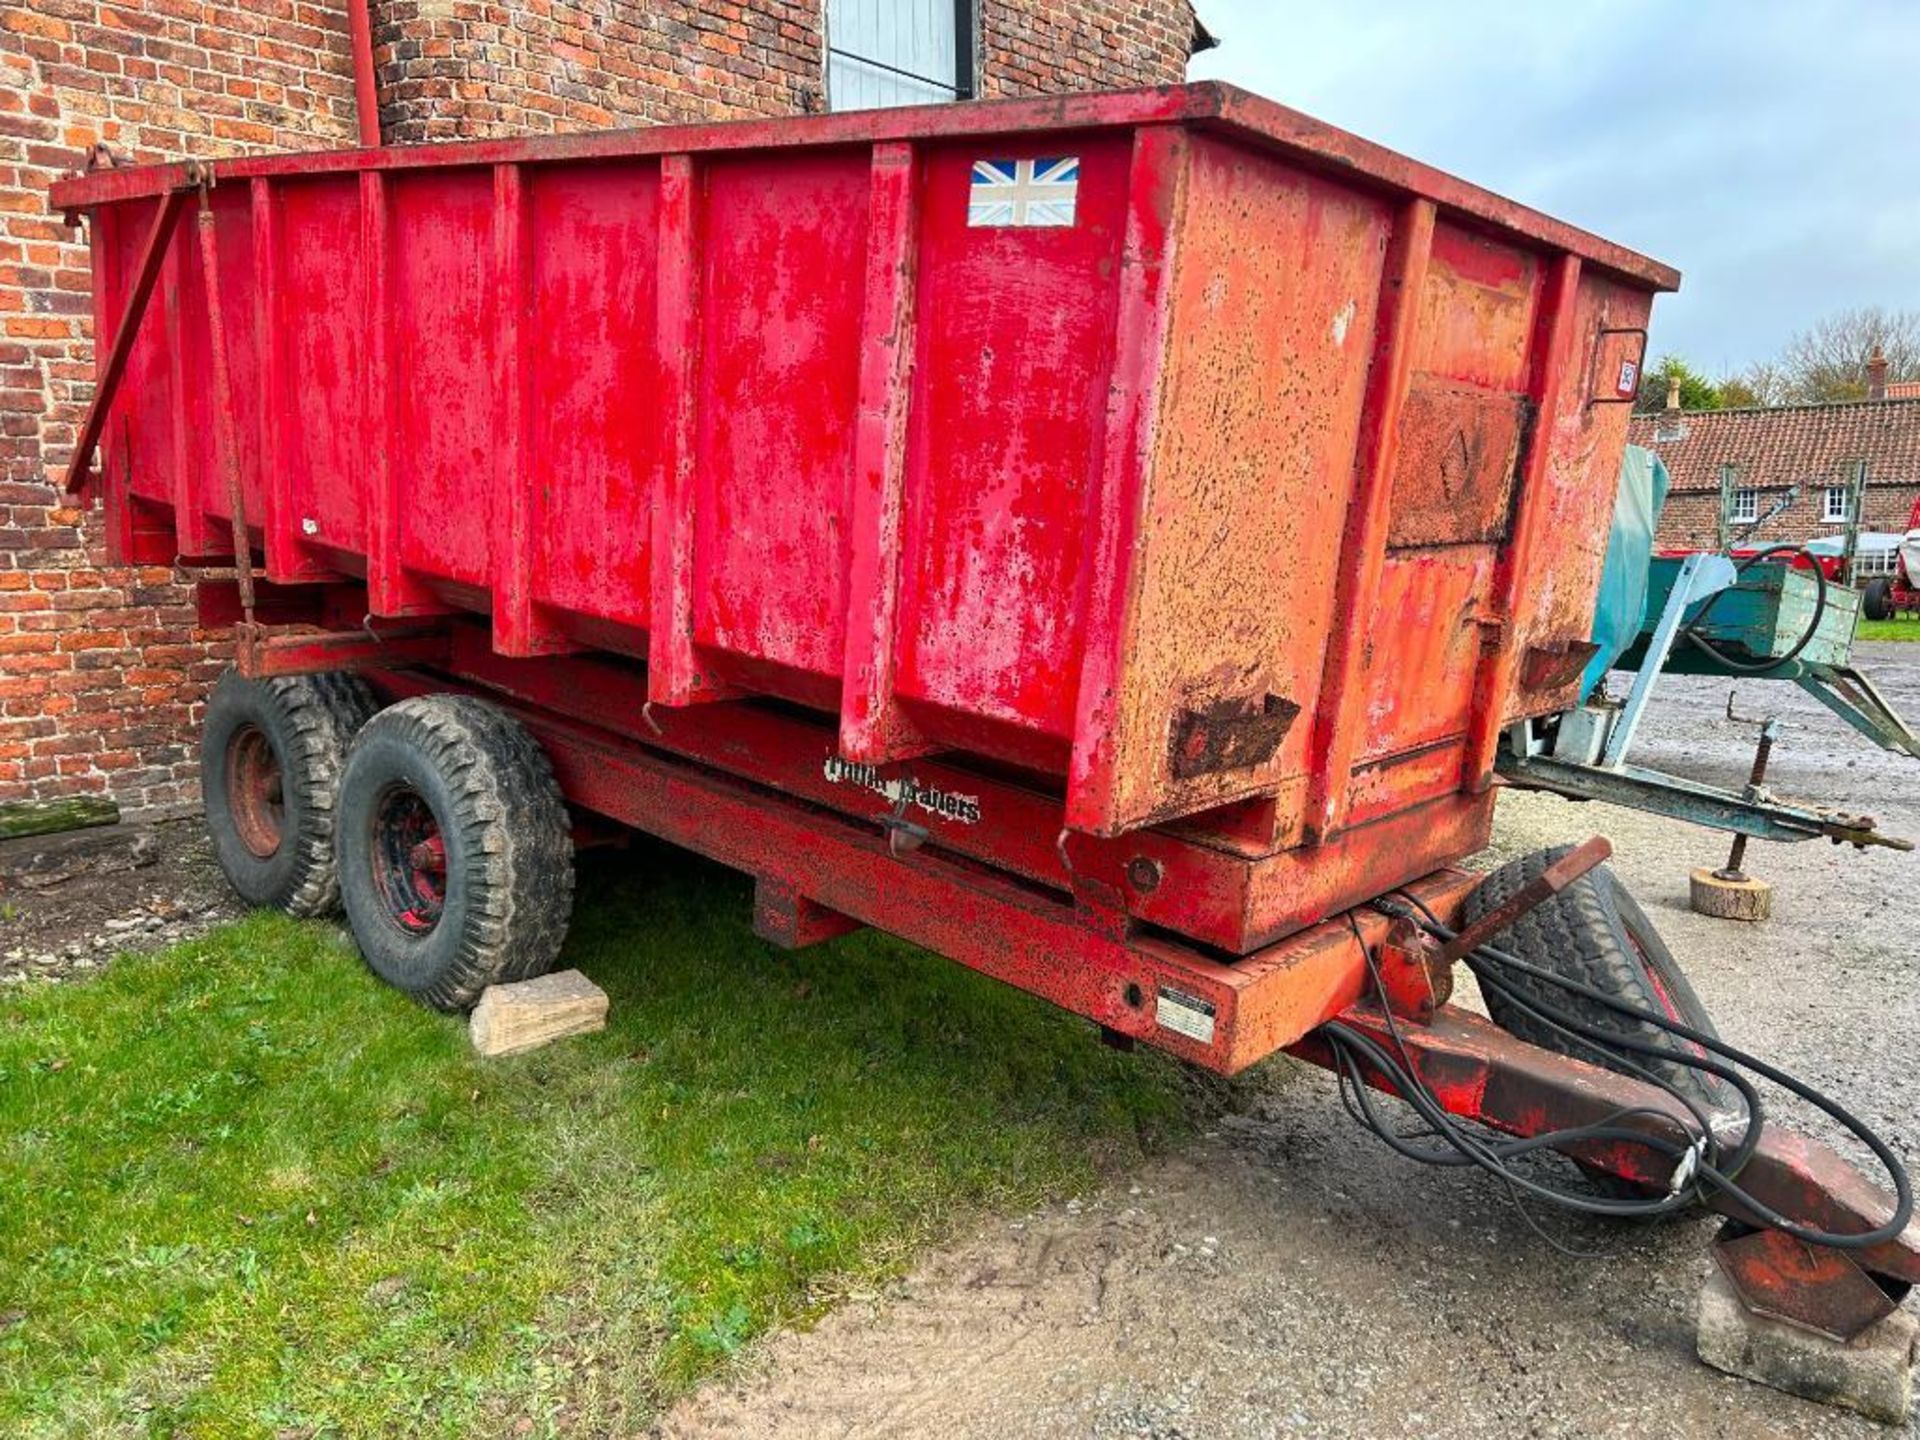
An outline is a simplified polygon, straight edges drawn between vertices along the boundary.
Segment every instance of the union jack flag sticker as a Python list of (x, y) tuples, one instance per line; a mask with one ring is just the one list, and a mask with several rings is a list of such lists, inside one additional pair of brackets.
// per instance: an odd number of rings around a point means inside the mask
[(1071, 227), (1075, 222), (1075, 206), (1079, 173), (1077, 156), (1012, 160), (979, 160), (973, 164), (968, 212), (968, 227)]

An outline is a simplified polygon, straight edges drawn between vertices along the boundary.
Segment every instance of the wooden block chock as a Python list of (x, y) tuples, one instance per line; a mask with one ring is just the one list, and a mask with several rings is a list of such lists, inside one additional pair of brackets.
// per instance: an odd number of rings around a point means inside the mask
[(484, 1056), (501, 1056), (524, 1052), (569, 1036), (594, 1032), (605, 1028), (610, 1003), (607, 994), (577, 970), (567, 970), (525, 981), (491, 986), (484, 991), (470, 1018), (470, 1036), (475, 1049)]
[(1696, 869), (1690, 873), (1690, 892), (1691, 908), (1698, 913), (1719, 918), (1756, 922), (1767, 919), (1770, 913), (1773, 888), (1770, 883), (1739, 873)]

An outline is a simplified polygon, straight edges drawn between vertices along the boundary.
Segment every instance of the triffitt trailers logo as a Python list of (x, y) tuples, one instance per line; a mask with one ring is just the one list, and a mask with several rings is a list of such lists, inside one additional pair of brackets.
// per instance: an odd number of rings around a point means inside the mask
[(960, 794), (922, 783), (913, 776), (883, 776), (876, 765), (846, 761), (837, 755), (829, 753), (824, 764), (824, 776), (830, 783), (858, 785), (884, 797), (901, 812), (911, 807), (941, 818), (964, 824), (976, 824), (982, 819), (979, 797)]

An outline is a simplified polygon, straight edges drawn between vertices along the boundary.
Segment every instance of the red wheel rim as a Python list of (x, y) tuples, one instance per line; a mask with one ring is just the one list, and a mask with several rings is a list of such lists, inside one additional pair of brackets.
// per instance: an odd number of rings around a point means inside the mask
[(236, 831), (243, 845), (257, 858), (268, 859), (280, 848), (285, 818), (283, 771), (268, 735), (257, 726), (243, 725), (234, 732), (226, 751), (225, 777), (228, 806)]
[(426, 799), (410, 787), (401, 784), (387, 790), (373, 810), (369, 850), (375, 883), (387, 915), (402, 932), (416, 936), (431, 932), (439, 922), (446, 900), (446, 851), (440, 825)]

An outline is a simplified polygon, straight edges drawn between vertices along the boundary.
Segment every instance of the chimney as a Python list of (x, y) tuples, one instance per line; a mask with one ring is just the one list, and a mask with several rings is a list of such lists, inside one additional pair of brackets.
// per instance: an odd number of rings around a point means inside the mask
[(1669, 375), (1665, 411), (1670, 414), (1677, 412), (1681, 409), (1681, 378), (1677, 375)]
[(1887, 392), (1887, 378), (1888, 362), (1877, 347), (1866, 362), (1867, 389), (1867, 399), (1874, 401), (1886, 400)]

